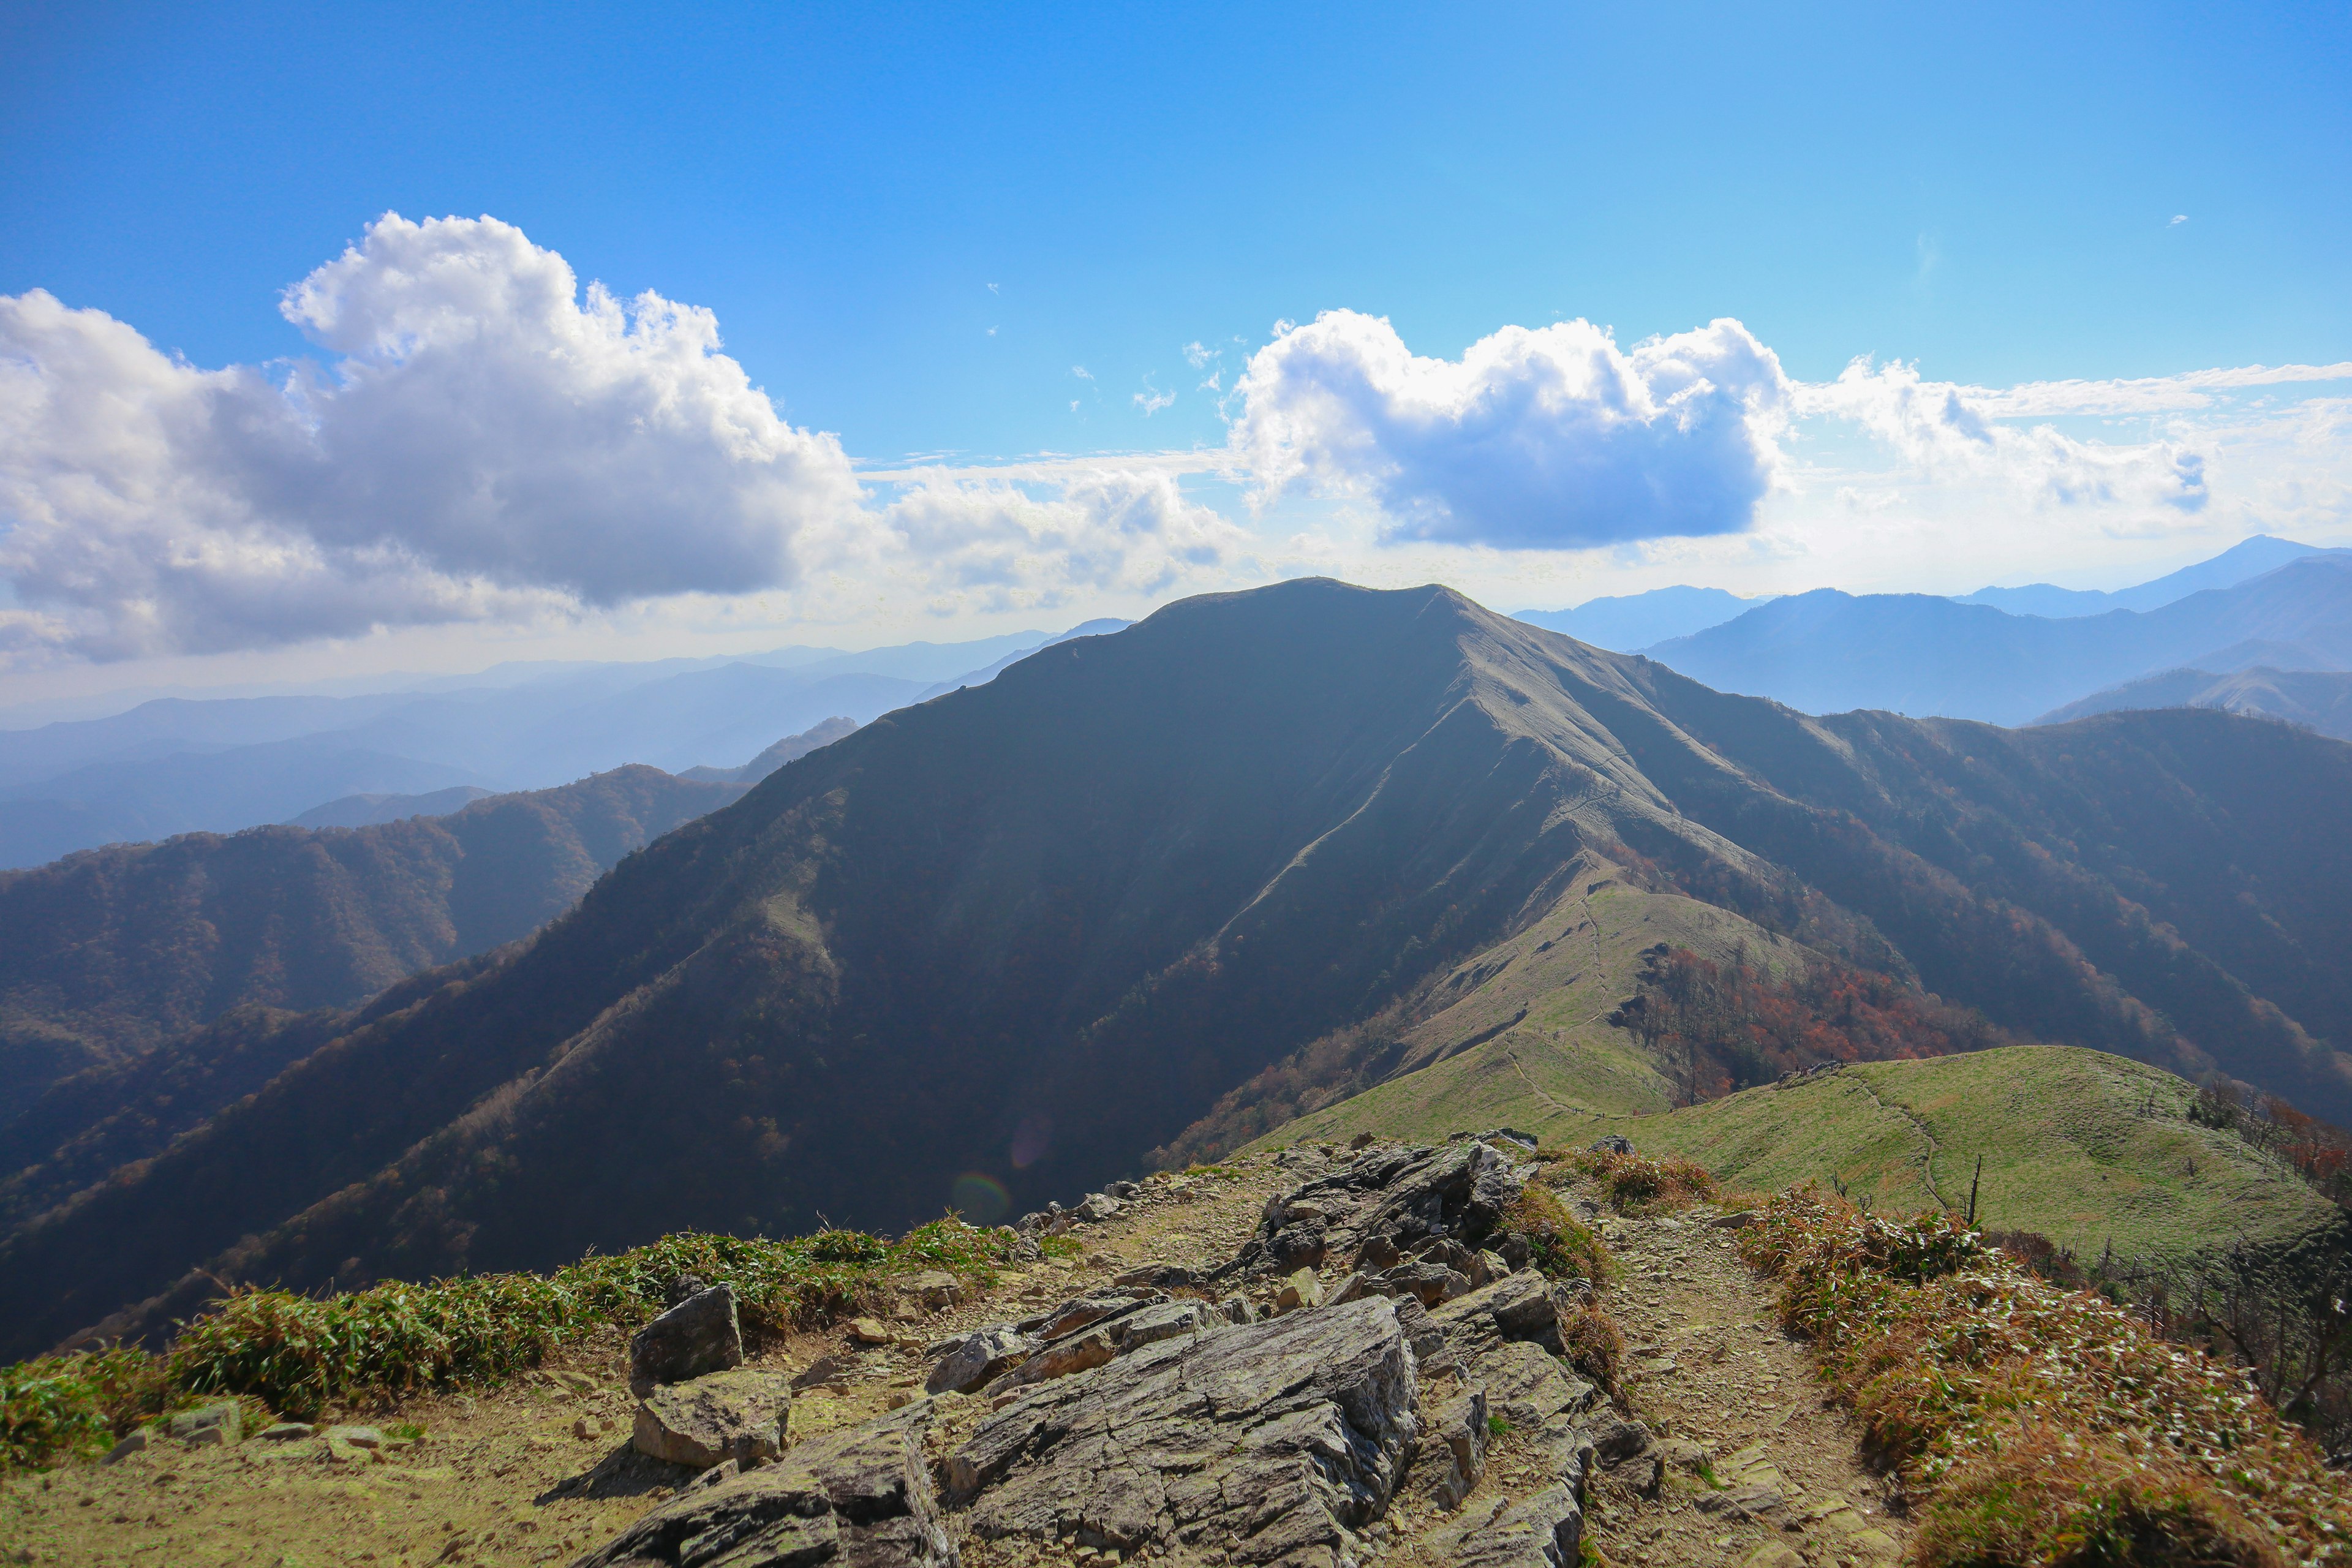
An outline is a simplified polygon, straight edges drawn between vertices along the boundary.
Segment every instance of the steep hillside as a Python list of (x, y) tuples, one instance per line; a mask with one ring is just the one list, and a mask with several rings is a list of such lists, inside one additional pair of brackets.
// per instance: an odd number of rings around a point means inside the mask
[(1016, 1206), (1132, 1171), (1267, 1068), (1291, 1064), (1309, 1098), (1422, 1066), (1449, 1072), (1465, 1110), (1517, 1079), (1637, 1110), (1689, 1087), (1608, 1019), (1659, 944), (1704, 945), (1769, 975), (1874, 974), (1885, 1005), (1955, 1020), (1946, 1042), (2017, 1037), (2097, 1047), (2190, 1071), (2217, 1064), (2341, 1120), (2352, 1100), (2343, 992), (2325, 956), (2343, 947), (2352, 873), (2352, 747), (2215, 712), (2116, 716), (2023, 734), (1866, 714), (1820, 721), (1494, 616), (1440, 588), (1381, 593), (1304, 582), (1181, 603), (1118, 636), (1080, 638), (1030, 657), (989, 683), (893, 714), (779, 771), (743, 799), (633, 855), (530, 946), (331, 1041), (164, 1152), (29, 1223), (0, 1245), (0, 1314), (18, 1344), (45, 1344), (142, 1297), (140, 1330), (239, 1277), (302, 1283), (557, 1262), (687, 1226), (786, 1233), (828, 1220), (891, 1226), (999, 1185)]
[(352, 1005), (407, 975), (522, 938), (564, 910), (626, 852), (740, 795), (741, 785), (679, 781), (648, 767), (629, 767), (552, 790), (487, 798), (452, 815), (345, 830), (262, 827), (227, 837), (206, 834), (85, 852), (36, 869), (0, 874), (0, 1126), (26, 1109), (49, 1082), (123, 1058), (247, 1005), (300, 1011)]
[(2175, 669), (2101, 691), (2044, 715), (2039, 723), (2060, 723), (2105, 712), (2177, 707), (2210, 708), (2294, 723), (2339, 740), (2352, 740), (2352, 672), (2292, 670), (2258, 667), (2225, 675), (2189, 668)]
[[(2352, 668), (2352, 553), (2302, 558), (2232, 587), (2199, 592), (2157, 609), (2050, 619), (1920, 595), (1852, 595), (1825, 589), (1777, 600), (1716, 626), (1644, 650), (1681, 673), (1717, 689), (1766, 696), (1815, 713), (1864, 708), (2020, 724), (2103, 689), (2179, 666), (2232, 668), (2250, 661), (2326, 670)], [(2248, 644), (2262, 644), (2261, 653), (2236, 654)]]

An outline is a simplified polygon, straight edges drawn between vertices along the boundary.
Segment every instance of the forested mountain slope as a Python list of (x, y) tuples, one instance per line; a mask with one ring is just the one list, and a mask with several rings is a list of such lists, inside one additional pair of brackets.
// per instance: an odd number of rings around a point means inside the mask
[[(2216, 1064), (2340, 1118), (2352, 1101), (2341, 994), (2324, 960), (2344, 938), (2352, 851), (2352, 747), (2216, 712), (2117, 716), (2029, 734), (1860, 713), (1821, 721), (1492, 615), (1437, 587), (1384, 593), (1305, 581), (1177, 604), (1122, 634), (1063, 643), (973, 688), (880, 719), (627, 859), (533, 943), (333, 1039), (170, 1150), (23, 1226), (0, 1245), (0, 1314), (15, 1345), (45, 1344), (143, 1296), (139, 1330), (238, 1277), (315, 1283), (552, 1262), (687, 1226), (782, 1232), (829, 1220), (891, 1227), (937, 1211), (962, 1178), (987, 1177), (1021, 1205), (1132, 1169), (1252, 1077), (1310, 1044), (1407, 1007), (1434, 1016), (1576, 951), (1567, 936), (1612, 867), (1681, 908), (1718, 910), (1716, 932), (1925, 986), (2018, 1037), (2099, 1047), (2188, 1070)], [(1580, 983), (1573, 963), (1495, 1017), (1467, 1006), (1454, 1034), (1416, 1037), (1417, 1060), (1527, 1038), (1545, 996)]]
[(627, 852), (741, 795), (741, 784), (678, 780), (650, 767), (630, 766), (549, 790), (486, 798), (451, 815), (344, 830), (276, 826), (86, 851), (34, 869), (0, 873), (0, 1126), (26, 1110), (47, 1085), (83, 1069), (117, 1062), (247, 1005), (299, 1011), (353, 1005), (414, 973), (488, 951), (527, 935), (567, 907)]

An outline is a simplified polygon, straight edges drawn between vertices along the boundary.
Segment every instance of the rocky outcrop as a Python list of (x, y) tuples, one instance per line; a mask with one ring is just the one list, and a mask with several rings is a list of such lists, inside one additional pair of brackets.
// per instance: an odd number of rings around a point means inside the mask
[[(1368, 1274), (1388, 1272), (1433, 1242), (1465, 1249), (1486, 1237), (1518, 1194), (1529, 1173), (1487, 1141), (1465, 1140), (1434, 1149), (1375, 1144), (1269, 1201), (1257, 1233), (1218, 1277), (1282, 1275), (1337, 1260)], [(1442, 1269), (1452, 1268), (1452, 1254), (1442, 1251), (1433, 1260)]]
[[(931, 1345), (926, 1397), (853, 1431), (800, 1442), (772, 1463), (764, 1453), (697, 1439), (709, 1470), (685, 1493), (583, 1563), (762, 1564), (953, 1560), (952, 1541), (1000, 1542), (1016, 1557), (1072, 1547), (1288, 1568), (1339, 1568), (1368, 1560), (1395, 1500), (1457, 1516), (1427, 1542), (1446, 1560), (1492, 1568), (1570, 1568), (1578, 1561), (1587, 1477), (1638, 1487), (1659, 1465), (1647, 1429), (1615, 1417), (1563, 1360), (1562, 1321), (1590, 1299), (1481, 1247), (1530, 1173), (1515, 1142), (1498, 1137), (1432, 1148), (1367, 1147), (1342, 1160), (1300, 1155), (1301, 1184), (1270, 1201), (1255, 1235), (1221, 1270), (1146, 1264), (1016, 1321), (991, 1324)], [(1481, 1487), (1496, 1434), (1507, 1434), (1517, 1477), (1534, 1457), (1539, 1486), (1515, 1500)], [(689, 1404), (719, 1374), (659, 1391), (645, 1408)], [(913, 1434), (929, 1448), (938, 1504), (908, 1457)], [(1202, 1295), (1220, 1279), (1244, 1288), (1214, 1307)], [(1327, 1278), (1307, 1258), (1350, 1268)]]
[(734, 1290), (723, 1285), (693, 1292), (639, 1329), (630, 1341), (630, 1390), (641, 1398), (658, 1385), (680, 1382), (740, 1365), (744, 1357)]
[(707, 1468), (731, 1458), (746, 1468), (776, 1458), (784, 1447), (792, 1394), (788, 1373), (738, 1367), (655, 1388), (641, 1399), (635, 1413), (632, 1443), (640, 1452), (667, 1462)]
[(576, 1568), (677, 1568), (688, 1564), (731, 1568), (791, 1568), (825, 1563), (835, 1568), (907, 1568), (907, 1564), (954, 1568), (960, 1555), (942, 1524), (927, 1465), (908, 1424), (885, 1422), (816, 1437), (793, 1447), (780, 1462), (734, 1473), (710, 1485), (697, 1487), (644, 1517), (621, 1535), (579, 1560)]
[(951, 1504), (969, 1509), (971, 1532), (986, 1540), (1017, 1536), (1044, 1542), (1072, 1532), (1084, 1543), (1131, 1551), (1147, 1545), (1220, 1552), (1243, 1563), (1335, 1563), (1349, 1556), (1349, 1534), (1382, 1510), (1406, 1468), (1417, 1440), (1415, 1362), (1391, 1303), (1368, 1300), (1152, 1343), (1084, 1377), (1046, 1384), (988, 1421), (947, 1460)]

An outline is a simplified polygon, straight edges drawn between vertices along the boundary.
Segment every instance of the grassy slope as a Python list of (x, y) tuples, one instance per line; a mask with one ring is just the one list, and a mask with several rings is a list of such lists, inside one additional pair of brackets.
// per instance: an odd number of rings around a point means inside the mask
[[(1643, 1152), (1692, 1158), (1733, 1185), (1769, 1192), (1833, 1177), (1880, 1211), (1909, 1212), (1943, 1203), (1964, 1209), (1976, 1155), (1985, 1155), (1979, 1223), (2040, 1233), (2093, 1257), (2111, 1243), (2119, 1256), (2168, 1258), (2240, 1239), (2263, 1247), (2285, 1245), (2341, 1222), (2337, 1211), (2282, 1165), (2230, 1133), (2188, 1121), (2194, 1087), (2161, 1069), (2074, 1047), (2020, 1047), (1929, 1060), (1862, 1064), (1787, 1087), (1760, 1087), (1687, 1110), (1664, 1110), (1662, 1084), (1648, 1101), (1615, 1090), (1634, 1051), (1621, 1032), (1598, 1025), (1590, 1052), (1579, 1054), (1574, 1033), (1543, 1055), (1513, 1034), (1394, 1080), (1269, 1134), (1259, 1146), (1374, 1131), (1426, 1138), (1504, 1123), (1539, 1134), (1547, 1144), (1580, 1142), (1612, 1131), (1629, 1136)], [(1505, 1049), (1516, 1043), (1528, 1076), (1519, 1078)]]
[(1646, 893), (1602, 873), (1580, 878), (1569, 895), (1527, 930), (1459, 966), (1437, 989), (1463, 994), (1408, 1033), (1409, 1052), (1397, 1076), (1361, 1094), (1299, 1119), (1252, 1146), (1262, 1147), (1368, 1129), (1388, 1135), (1442, 1138), (1450, 1131), (1508, 1125), (1553, 1140), (1602, 1121), (1615, 1121), (1667, 1110), (1670, 1087), (1630, 1034), (1606, 1022), (1617, 1005), (1633, 993), (1643, 951), (1663, 941), (1719, 959), (1744, 943), (1752, 959), (1778, 967), (1797, 962), (1803, 950), (1724, 910), (1677, 895)]
[(1643, 1123), (1630, 1133), (1644, 1150), (1695, 1158), (1733, 1184), (1769, 1191), (1834, 1175), (1879, 1209), (1912, 1211), (1937, 1202), (1964, 1210), (1976, 1155), (1984, 1155), (1979, 1224), (2035, 1231), (2094, 1256), (2110, 1242), (2122, 1256), (2168, 1256), (2242, 1237), (2251, 1245), (2284, 1243), (2336, 1220), (2337, 1211), (2282, 1165), (2230, 1133), (2188, 1121), (2194, 1088), (2173, 1075), (2116, 1057), (2065, 1047), (2020, 1047), (1952, 1058), (1857, 1066), (1783, 1089), (1762, 1088)]

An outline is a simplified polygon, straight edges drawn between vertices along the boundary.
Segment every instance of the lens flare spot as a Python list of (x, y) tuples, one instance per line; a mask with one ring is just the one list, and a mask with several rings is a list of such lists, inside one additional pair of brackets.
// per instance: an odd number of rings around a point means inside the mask
[(997, 1224), (1010, 1212), (1011, 1197), (1003, 1184), (987, 1174), (968, 1173), (956, 1178), (951, 1188), (950, 1205), (969, 1222), (983, 1226)]

